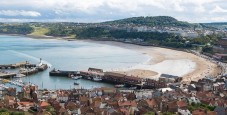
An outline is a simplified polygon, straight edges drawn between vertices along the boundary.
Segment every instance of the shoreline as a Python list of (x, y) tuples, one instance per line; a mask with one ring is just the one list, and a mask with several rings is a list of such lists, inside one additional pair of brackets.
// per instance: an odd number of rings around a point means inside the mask
[[(207, 76), (216, 76), (220, 73), (220, 69), (222, 68), (218, 68), (217, 64), (213, 63), (212, 62), (191, 53), (186, 52), (182, 51), (164, 48), (152, 46), (144, 46), (132, 44), (113, 41), (106, 41), (86, 40), (71, 39), (64, 37), (43, 36), (26, 35), (8, 34), (0, 34), (1, 35), (19, 36), (32, 38), (35, 39), (51, 39), (77, 41), (87, 42), (94, 43), (109, 45), (123, 48), (135, 51), (140, 53), (143, 55), (148, 55), (150, 59), (147, 63), (146, 61), (146, 66), (141, 66), (141, 68), (133, 68), (126, 70), (118, 71), (114, 71), (120, 73), (124, 73), (128, 75), (139, 76), (137, 77), (148, 78), (156, 79), (160, 76), (160, 72), (154, 71), (150, 69), (146, 69), (149, 68), (155, 65), (160, 64), (165, 66), (165, 64), (161, 64), (161, 63), (165, 63), (167, 60), (179, 63), (178, 66), (181, 66), (180, 62), (177, 61), (182, 60), (190, 60), (195, 63), (195, 65), (192, 70), (188, 71), (183, 75), (178, 76), (183, 78), (182, 82), (187, 83), (191, 81), (196, 81)], [(179, 69), (180, 70), (173, 70), (177, 72), (182, 71), (184, 71)]]

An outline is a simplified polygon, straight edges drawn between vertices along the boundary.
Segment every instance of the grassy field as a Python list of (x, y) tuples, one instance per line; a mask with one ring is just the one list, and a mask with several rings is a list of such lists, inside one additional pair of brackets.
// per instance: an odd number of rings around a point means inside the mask
[(29, 35), (40, 36), (44, 35), (49, 32), (49, 29), (48, 28), (38, 27), (34, 27), (34, 32)]

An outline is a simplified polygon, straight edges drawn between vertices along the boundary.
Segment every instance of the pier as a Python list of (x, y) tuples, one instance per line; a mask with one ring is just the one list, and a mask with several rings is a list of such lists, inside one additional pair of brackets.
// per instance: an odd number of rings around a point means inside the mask
[[(27, 75), (25, 76), (35, 74), (39, 72), (41, 72), (47, 69), (48, 67), (48, 65), (46, 64), (41, 63), (41, 62), (38, 64), (30, 64), (30, 63), (26, 61), (27, 62), (20, 62), (13, 64), (0, 65), (0, 69), (15, 69), (20, 68), (18, 73), (20, 74)], [(18, 75), (15, 73), (11, 73), (4, 71), (0, 71), (0, 78), (12, 78), (16, 76)]]
[(14, 73), (5, 72), (1, 71), (0, 74), (0, 78), (11, 78), (16, 76), (16, 74)]
[(89, 67), (88, 71), (68, 71), (56, 70), (54, 69), (51, 71), (49, 73), (50, 76), (58, 76), (67, 77), (71, 77), (71, 75), (83, 76), (82, 77), (82, 79), (90, 80), (95, 81), (103, 82), (113, 84), (124, 84), (124, 86), (128, 87), (132, 87), (136, 89), (137, 87), (137, 89), (141, 88), (146, 89), (153, 89), (166, 87), (166, 82), (162, 81), (158, 81), (151, 79), (146, 79), (138, 77), (132, 76), (126, 76), (128, 75), (112, 72), (103, 72), (103, 70), (102, 69), (90, 68)]
[(54, 69), (48, 73), (50, 74), (48, 75), (53, 76), (57, 76), (66, 77), (70, 77), (70, 75), (74, 75), (75, 73), (75, 75), (78, 74), (79, 71), (70, 71), (58, 70)]
[(38, 70), (39, 71), (43, 71), (47, 69), (48, 67), (48, 65), (46, 64), (40, 64), (40, 66), (39, 64), (37, 68)]
[(19, 73), (27, 76), (30, 75), (40, 72), (37, 70), (39, 69), (33, 68), (29, 69), (20, 69)]
[(48, 67), (48, 65), (46, 64), (39, 63), (41, 64), (36, 65), (38, 64), (27, 64), (23, 66), (25, 67), (21, 69), (20, 68), (19, 73), (27, 76), (30, 75), (35, 74), (39, 72), (41, 72), (47, 69)]
[(113, 84), (125, 84), (125, 86), (132, 87), (134, 87), (141, 88), (144, 82), (144, 79), (137, 77), (132, 76), (128, 76), (124, 74), (117, 73), (111, 72), (105, 72), (103, 78), (102, 76), (102, 81), (105, 82)]
[(28, 62), (17, 62), (19, 63), (11, 64), (0, 65), (0, 69), (14, 69), (22, 67), (29, 64)]
[(89, 68), (88, 71), (80, 71), (80, 76), (81, 74), (82, 78), (89, 80), (97, 81), (101, 81), (101, 80), (104, 75), (104, 73), (102, 69), (93, 68)]

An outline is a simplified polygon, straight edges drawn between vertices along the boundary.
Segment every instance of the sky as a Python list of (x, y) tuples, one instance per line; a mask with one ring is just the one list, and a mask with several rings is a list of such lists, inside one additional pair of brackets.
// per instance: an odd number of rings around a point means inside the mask
[(184, 21), (195, 23), (210, 22), (227, 22), (227, 0), (0, 0), (0, 22), (100, 22), (113, 20), (141, 16), (171, 16), (179, 20)]

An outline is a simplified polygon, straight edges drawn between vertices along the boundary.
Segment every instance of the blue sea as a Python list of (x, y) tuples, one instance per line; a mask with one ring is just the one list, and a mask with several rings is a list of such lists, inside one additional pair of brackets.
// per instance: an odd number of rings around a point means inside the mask
[(104, 87), (113, 87), (113, 85), (105, 83), (95, 82), (87, 80), (79, 79), (81, 80), (74, 80), (69, 78), (49, 76), (49, 71), (54, 68), (62, 70), (86, 70), (90, 67), (98, 68), (106, 70), (112, 70), (121, 68), (125, 68), (137, 65), (138, 64), (147, 61), (149, 57), (140, 53), (130, 50), (108, 45), (88, 42), (76, 41), (71, 41), (51, 39), (34, 39), (25, 37), (17, 36), (12, 36), (0, 35), (0, 64), (10, 64), (20, 62), (28, 61), (32, 63), (38, 64), (41, 57), (44, 64), (45, 63), (52, 67), (43, 72), (33, 75), (22, 78), (23, 82), (30, 82), (35, 84), (39, 86), (39, 88), (58, 89), (69, 89), (74, 87), (73, 84), (75, 82), (79, 83), (81, 87), (85, 88)]

